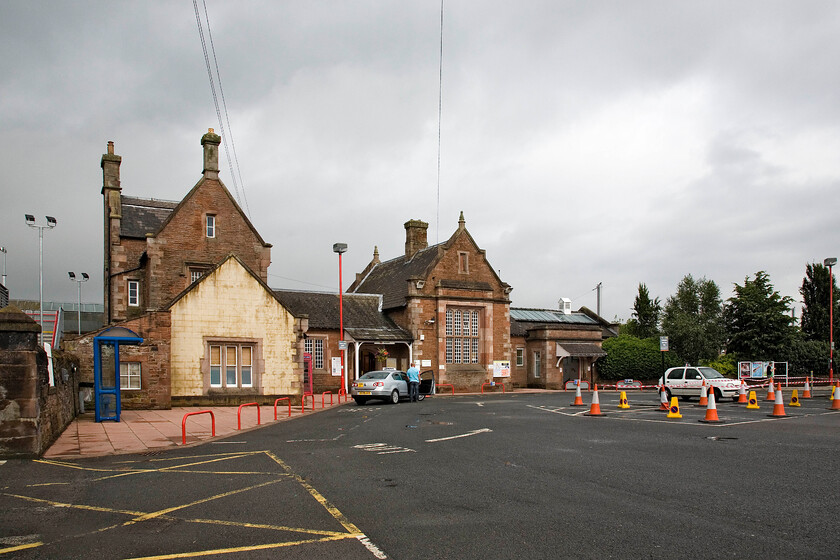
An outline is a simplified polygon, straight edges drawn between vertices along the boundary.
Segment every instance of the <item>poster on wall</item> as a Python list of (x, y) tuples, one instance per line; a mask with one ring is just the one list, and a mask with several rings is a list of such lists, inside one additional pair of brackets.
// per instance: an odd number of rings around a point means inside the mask
[(756, 378), (762, 378), (766, 376), (766, 367), (764, 362), (752, 362), (751, 366), (752, 370), (751, 377)]
[(498, 360), (493, 362), (493, 377), (510, 377), (510, 360)]
[(751, 366), (750, 362), (741, 362), (739, 365), (739, 378), (746, 378), (751, 377)]
[(331, 376), (341, 376), (341, 356), (337, 357), (331, 357)]

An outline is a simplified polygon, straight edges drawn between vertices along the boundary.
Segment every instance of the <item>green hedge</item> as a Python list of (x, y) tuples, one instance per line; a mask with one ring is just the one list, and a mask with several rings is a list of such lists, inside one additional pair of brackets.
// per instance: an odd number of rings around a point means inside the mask
[[(629, 335), (621, 335), (617, 337), (605, 340), (601, 346), (608, 356), (598, 358), (596, 365), (600, 378), (606, 380), (636, 379), (645, 381), (658, 379), (662, 373), (662, 353), (659, 348), (659, 338), (640, 339)], [(665, 358), (665, 368), (683, 365), (683, 361), (674, 351), (664, 352)]]

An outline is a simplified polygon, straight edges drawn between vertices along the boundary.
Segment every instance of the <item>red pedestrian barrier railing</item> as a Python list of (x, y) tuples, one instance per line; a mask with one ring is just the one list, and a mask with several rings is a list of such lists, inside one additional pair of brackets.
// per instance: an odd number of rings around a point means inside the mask
[(277, 410), (277, 406), (280, 401), (284, 400), (288, 402), (288, 416), (291, 417), (292, 411), (291, 402), (290, 397), (282, 397), (275, 400), (274, 407), (274, 419), (276, 420), (278, 419)]
[(341, 398), (343, 394), (346, 403), (349, 398), (347, 391), (343, 388), (339, 388), (337, 399), (339, 404), (341, 403)]
[(315, 399), (314, 394), (310, 392), (307, 392), (302, 395), (301, 404), (301, 412), (304, 413), (305, 411), (305, 401), (307, 397), (311, 397), (312, 399), (312, 408), (314, 411), (315, 407)]
[(447, 387), (451, 388), (452, 394), (453, 395), (455, 395), (455, 390), (454, 385), (450, 384), (437, 384), (436, 387), (438, 388), (443, 387)]
[(489, 382), (487, 382), (482, 384), (481, 389), (481, 393), (484, 394), (484, 390), (485, 386), (501, 386), (502, 390), (502, 393), (505, 393), (505, 388), (503, 383)]
[(208, 414), (211, 416), (212, 428), (212, 437), (215, 437), (215, 418), (213, 412), (210, 410), (204, 410), (200, 411), (189, 412), (184, 415), (182, 421), (182, 445), (186, 445), (186, 423), (187, 417), (195, 415), (204, 414)]
[[(324, 391), (321, 396), (322, 396), (322, 409), (325, 408), (325, 395), (329, 394), (330, 396), (330, 401), (331, 407), (333, 404), (333, 395), (331, 391)], [(313, 403), (313, 407), (314, 409), (314, 405)]]
[(590, 386), (589, 381), (585, 380), (576, 380), (572, 379), (574, 380), (569, 380), (565, 382), (564, 386), (564, 390), (568, 391), (569, 390), (575, 390), (579, 383), (581, 390), (589, 390)]
[(237, 418), (237, 429), (241, 431), (241, 412), (244, 407), (252, 406), (256, 406), (257, 410), (257, 425), (260, 425), (260, 408), (258, 402), (254, 402), (248, 403), (243, 404), (238, 407)]

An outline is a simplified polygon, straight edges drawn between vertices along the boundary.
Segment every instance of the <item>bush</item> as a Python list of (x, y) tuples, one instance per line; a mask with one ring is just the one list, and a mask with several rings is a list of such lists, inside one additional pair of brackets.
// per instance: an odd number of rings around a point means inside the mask
[[(608, 339), (603, 342), (602, 347), (608, 356), (599, 358), (596, 362), (596, 366), (600, 379), (609, 380), (635, 379), (640, 380), (657, 380), (662, 374), (662, 353), (659, 349), (659, 338), (640, 339), (629, 335), (621, 335), (617, 337)], [(683, 364), (682, 359), (674, 352), (665, 352), (665, 368), (678, 366)]]
[(723, 354), (712, 360), (706, 362), (702, 361), (700, 365), (704, 365), (713, 368), (722, 374), (727, 377), (734, 378), (738, 378), (738, 366), (737, 357), (733, 354)]

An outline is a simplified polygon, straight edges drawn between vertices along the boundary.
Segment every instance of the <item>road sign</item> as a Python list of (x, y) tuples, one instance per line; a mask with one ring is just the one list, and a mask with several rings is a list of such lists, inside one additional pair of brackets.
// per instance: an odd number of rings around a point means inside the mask
[(661, 336), (660, 339), (660, 351), (664, 352), (669, 350), (669, 340), (667, 336)]

